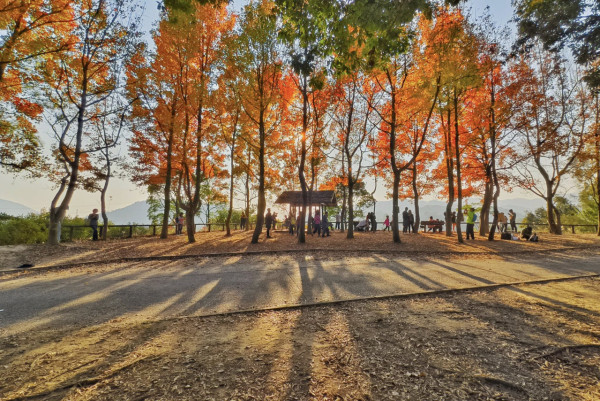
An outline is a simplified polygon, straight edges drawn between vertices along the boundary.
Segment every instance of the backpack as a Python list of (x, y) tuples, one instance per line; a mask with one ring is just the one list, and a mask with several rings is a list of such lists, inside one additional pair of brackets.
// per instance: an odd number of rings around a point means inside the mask
[(477, 220), (477, 216), (478, 218), (477, 214), (474, 214), (473, 217), (473, 222), (476, 222)]
[(511, 233), (506, 232), (502, 232), (501, 235), (501, 239), (504, 240), (512, 240), (512, 236)]

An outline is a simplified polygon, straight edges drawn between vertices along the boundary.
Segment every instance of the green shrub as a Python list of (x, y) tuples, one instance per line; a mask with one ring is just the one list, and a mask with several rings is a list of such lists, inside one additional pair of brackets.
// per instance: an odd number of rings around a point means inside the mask
[(19, 217), (14, 217), (10, 219), (0, 221), (0, 245), (32, 244), (33, 243), (43, 243), (47, 240), (48, 232), (47, 224), (44, 220), (39, 219), (37, 215), (31, 215), (23, 218)]

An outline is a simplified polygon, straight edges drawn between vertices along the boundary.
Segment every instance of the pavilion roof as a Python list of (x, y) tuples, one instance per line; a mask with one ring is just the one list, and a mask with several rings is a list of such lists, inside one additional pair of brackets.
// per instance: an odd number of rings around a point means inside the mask
[[(307, 206), (314, 206), (323, 205), (326, 206), (337, 206), (337, 202), (335, 194), (335, 191), (308, 191), (307, 196), (308, 194)], [(275, 202), (277, 204), (289, 204), (292, 206), (302, 206), (302, 191), (286, 191), (279, 195), (279, 196)]]

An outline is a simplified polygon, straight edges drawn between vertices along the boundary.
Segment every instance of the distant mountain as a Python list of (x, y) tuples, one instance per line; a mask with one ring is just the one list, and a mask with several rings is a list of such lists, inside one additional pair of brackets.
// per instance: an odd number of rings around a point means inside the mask
[[(107, 215), (110, 221), (114, 224), (151, 224), (148, 214), (149, 204), (145, 201), (139, 201), (125, 207), (108, 212)], [(199, 215), (196, 219), (196, 223), (203, 223), (206, 206), (203, 206)], [(211, 205), (211, 214), (216, 212), (217, 207)]]
[(149, 206), (146, 201), (139, 201), (132, 204), (122, 208), (107, 212), (108, 217), (111, 222), (115, 224), (128, 224), (132, 223), (143, 224), (150, 224), (150, 220), (148, 217), (148, 208)]
[[(546, 206), (542, 198), (538, 199), (514, 198), (516, 199), (499, 199), (499, 211), (508, 214), (508, 209), (513, 209), (517, 216), (517, 221), (520, 221), (525, 216), (527, 211), (533, 212), (535, 209)], [(437, 219), (443, 220), (446, 202), (438, 200), (431, 200), (425, 201), (421, 200), (419, 203), (421, 220), (428, 219), (430, 215)], [(389, 215), (391, 220), (392, 208), (392, 200), (376, 202), (376, 214), (377, 220), (381, 222), (385, 220), (385, 216)], [(401, 212), (407, 207), (414, 212), (414, 202), (404, 201), (399, 202)], [(480, 207), (480, 204), (476, 204), (475, 207)], [(456, 208), (456, 201), (453, 206)]]
[(36, 213), (36, 211), (24, 205), (14, 202), (0, 199), (0, 212), (5, 213), (12, 216), (23, 216), (32, 213)]

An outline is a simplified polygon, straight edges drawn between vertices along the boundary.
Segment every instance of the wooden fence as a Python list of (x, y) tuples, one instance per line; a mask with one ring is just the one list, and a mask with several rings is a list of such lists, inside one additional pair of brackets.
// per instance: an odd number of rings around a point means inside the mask
[[(109, 238), (130, 238), (142, 236), (153, 236), (160, 235), (162, 224), (152, 224), (146, 225), (140, 224), (112, 225), (108, 225)], [(91, 237), (92, 231), (91, 227), (80, 225), (66, 225), (62, 227), (63, 231), (63, 241), (71, 241), (77, 238), (85, 238), (80, 235), (76, 235), (76, 232), (83, 235), (82, 229), (86, 238)], [(216, 231), (225, 231), (226, 227), (225, 223), (195, 223), (196, 232), (201, 231), (209, 232)], [(591, 224), (562, 224), (563, 231), (569, 231), (574, 235), (576, 232), (576, 228), (591, 228), (584, 231), (591, 232), (593, 227), (593, 232), (597, 232), (598, 226)], [(229, 227), (233, 230), (238, 230), (240, 223), (231, 223)], [(174, 235), (175, 229), (175, 225), (169, 225), (169, 233)], [(531, 228), (543, 227), (547, 227), (549, 224), (534, 224)], [(99, 225), (99, 236), (102, 236), (103, 226)], [(527, 224), (518, 223), (519, 231)], [(278, 222), (277, 229), (282, 229), (283, 225)], [(379, 223), (377, 228), (381, 229), (382, 225)], [(249, 224), (249, 229), (253, 229), (253, 225)], [(463, 220), (460, 225), (467, 225)], [(477, 227), (480, 222), (476, 222)]]

